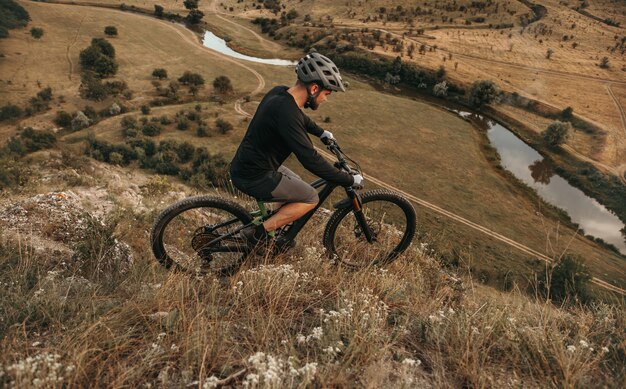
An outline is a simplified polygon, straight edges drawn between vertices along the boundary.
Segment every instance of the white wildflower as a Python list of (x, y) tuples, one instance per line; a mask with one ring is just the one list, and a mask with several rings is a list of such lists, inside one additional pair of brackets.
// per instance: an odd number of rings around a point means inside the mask
[(202, 387), (204, 389), (211, 389), (216, 388), (218, 387), (218, 383), (220, 380), (219, 378), (215, 376), (210, 376), (212, 377), (207, 378), (204, 383)]
[(568, 345), (567, 347), (567, 351), (572, 353), (576, 351), (576, 346), (572, 345)]
[(421, 365), (421, 360), (417, 359), (417, 360), (409, 358), (405, 358), (402, 362), (403, 365), (407, 365), (408, 366), (413, 367)]
[(609, 348), (605, 346), (603, 346), (601, 350), (603, 354), (606, 353), (610, 352), (609, 351)]
[(583, 348), (588, 348), (589, 346), (589, 344), (584, 340), (580, 340), (579, 343), (581, 347), (581, 348), (585, 349)]
[(299, 345), (300, 344), (305, 343), (306, 341), (306, 337), (302, 334), (298, 334), (296, 338), (296, 339)]

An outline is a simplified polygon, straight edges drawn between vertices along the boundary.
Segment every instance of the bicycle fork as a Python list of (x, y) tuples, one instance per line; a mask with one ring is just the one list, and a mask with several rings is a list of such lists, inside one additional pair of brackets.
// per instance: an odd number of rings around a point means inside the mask
[(355, 190), (351, 188), (347, 188), (346, 191), (349, 198), (351, 202), (353, 210), (357, 223), (364, 235), (368, 243), (376, 242), (376, 238), (373, 233), (368, 224), (365, 216), (362, 209), (362, 203), (360, 198), (357, 194)]

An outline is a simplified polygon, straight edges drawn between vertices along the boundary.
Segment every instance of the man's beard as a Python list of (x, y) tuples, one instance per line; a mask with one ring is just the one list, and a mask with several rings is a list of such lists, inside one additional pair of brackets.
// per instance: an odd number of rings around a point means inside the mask
[(315, 99), (313, 100), (312, 100), (309, 106), (309, 108), (315, 111), (316, 110), (319, 108), (319, 104)]

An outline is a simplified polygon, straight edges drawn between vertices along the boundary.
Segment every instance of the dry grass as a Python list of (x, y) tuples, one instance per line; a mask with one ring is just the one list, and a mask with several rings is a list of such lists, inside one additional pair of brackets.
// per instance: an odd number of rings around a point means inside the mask
[[(151, 384), (160, 387), (213, 387), (217, 380), (233, 376), (232, 384), (256, 387), (353, 386), (368, 387), (535, 387), (539, 386), (598, 387), (619, 385), (624, 376), (622, 333), (626, 320), (622, 308), (601, 304), (590, 307), (558, 308), (548, 303), (522, 296), (519, 292), (504, 294), (459, 279), (441, 269), (433, 259), (415, 248), (389, 268), (350, 272), (323, 261), (317, 238), (303, 239), (292, 254), (259, 260), (229, 279), (199, 278), (165, 272), (143, 251), (135, 251), (136, 263), (130, 272), (103, 281), (76, 275), (77, 269), (54, 262), (45, 253), (37, 254), (26, 243), (18, 247), (2, 240), (2, 321), (0, 325), (0, 383), (18, 388), (76, 386), (121, 387)], [(126, 242), (143, 241), (143, 233), (150, 225), (141, 221), (131, 230), (123, 231)]]

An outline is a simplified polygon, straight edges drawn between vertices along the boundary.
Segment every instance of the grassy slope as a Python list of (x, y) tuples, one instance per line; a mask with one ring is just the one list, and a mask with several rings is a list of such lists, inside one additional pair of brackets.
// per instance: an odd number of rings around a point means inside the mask
[[(60, 254), (35, 249), (32, 239), (24, 238), (20, 244), (4, 235), (0, 240), (0, 311), (0, 384), (24, 389), (35, 384), (110, 387), (143, 385), (172, 386), (201, 385), (212, 378), (224, 378), (245, 370), (231, 382), (239, 386), (255, 377), (266, 387), (270, 378), (278, 387), (292, 387), (309, 382), (319, 386), (382, 387), (458, 387), (464, 385), (479, 387), (540, 387), (556, 385), (567, 387), (617, 387), (624, 377), (622, 330), (626, 319), (622, 308), (601, 304), (591, 307), (558, 308), (540, 299), (528, 298), (518, 292), (502, 293), (447, 272), (430, 256), (412, 249), (388, 268), (351, 272), (321, 260), (317, 226), (290, 254), (272, 258), (258, 258), (232, 279), (201, 278), (166, 272), (151, 258), (145, 236), (162, 201), (194, 190), (164, 180), (153, 180), (139, 172), (76, 159), (64, 167), (57, 152), (36, 154), (30, 162), (40, 177), (48, 177), (45, 187), (83, 193), (86, 188), (74, 187), (62, 173), (72, 166), (115, 207), (104, 216), (115, 226), (115, 236), (132, 247), (133, 263), (129, 268), (125, 258), (102, 256), (99, 267), (119, 266), (129, 270), (112, 273), (89, 271), (95, 267), (83, 264), (84, 253), (70, 259)], [(112, 239), (109, 230), (95, 228), (88, 243), (94, 248)], [(251, 357), (256, 354), (256, 359), (273, 357), (285, 364), (272, 368), (273, 375), (265, 374), (268, 368)], [(130, 191), (140, 197), (146, 209), (141, 211), (122, 197)], [(22, 199), (45, 189), (37, 181), (25, 188)], [(308, 365), (309, 374), (290, 375), (288, 359), (296, 370)], [(87, 209), (98, 208), (100, 204), (87, 205)]]

